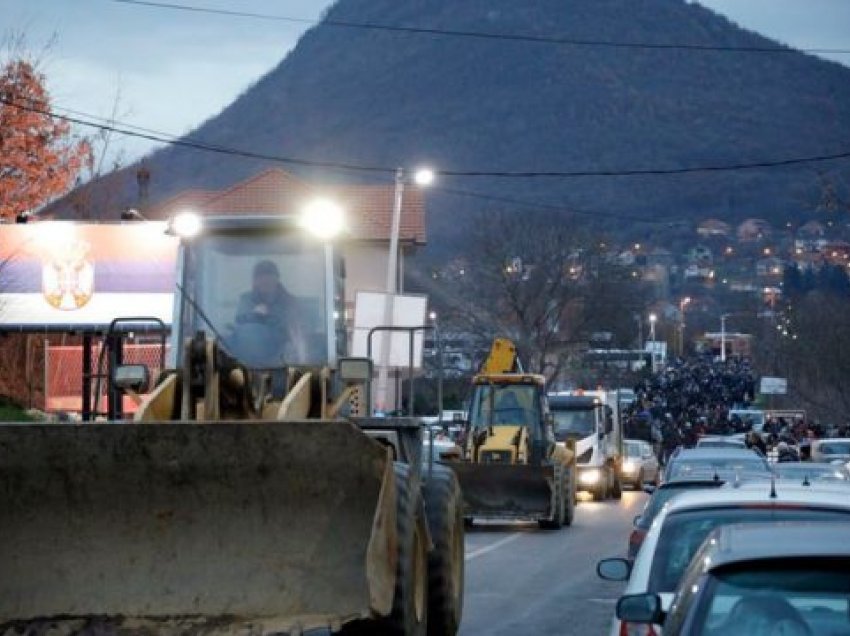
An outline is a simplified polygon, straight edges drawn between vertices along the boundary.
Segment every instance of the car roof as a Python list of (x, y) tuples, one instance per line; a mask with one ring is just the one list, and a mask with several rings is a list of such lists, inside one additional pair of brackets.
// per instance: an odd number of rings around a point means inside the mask
[(756, 452), (750, 449), (733, 447), (717, 448), (706, 447), (708, 448), (684, 448), (672, 459), (675, 461), (691, 459), (747, 459), (755, 457), (762, 458)]
[(735, 563), (757, 560), (804, 557), (825, 557), (850, 556), (850, 544), (847, 539), (850, 528), (850, 523), (836, 522), (788, 522), (783, 524), (769, 523), (733, 524), (717, 527), (708, 535), (702, 554), (704, 572)]
[[(694, 509), (731, 506), (743, 504), (759, 504), (763, 506), (789, 504), (797, 504), (817, 507), (844, 508), (850, 510), (850, 500), (847, 486), (840, 483), (819, 482), (815, 485), (804, 486), (793, 482), (777, 481), (773, 484), (765, 480), (742, 483), (736, 486), (728, 486), (717, 489), (696, 489), (685, 492), (674, 498), (667, 505), (668, 514)], [(772, 491), (777, 496), (771, 497)]]

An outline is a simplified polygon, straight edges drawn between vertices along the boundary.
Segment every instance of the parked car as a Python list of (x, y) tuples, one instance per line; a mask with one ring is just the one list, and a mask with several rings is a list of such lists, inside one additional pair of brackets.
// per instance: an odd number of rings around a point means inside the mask
[(745, 441), (741, 437), (723, 436), (703, 436), (697, 441), (696, 448), (734, 448), (743, 449), (747, 448)]
[[(710, 531), (720, 526), (736, 523), (838, 521), (850, 523), (850, 499), (846, 486), (826, 482), (805, 486), (800, 484), (759, 480), (712, 489), (699, 489), (679, 494), (664, 506), (651, 527), (633, 564), (626, 558), (603, 559), (597, 566), (599, 577), (609, 580), (628, 580), (625, 595), (653, 593), (659, 595), (663, 612), (669, 611), (675, 591), (693, 556)], [(615, 617), (611, 632), (612, 636), (649, 629), (649, 625), (628, 623), (624, 625)], [(652, 627), (658, 633), (660, 626)]]
[(627, 558), (634, 560), (652, 523), (665, 504), (679, 493), (700, 489), (717, 488), (728, 482), (744, 481), (755, 479), (770, 479), (772, 475), (759, 471), (752, 473), (735, 473), (724, 471), (712, 471), (692, 474), (686, 479), (678, 479), (664, 483), (656, 488), (646, 485), (645, 490), (650, 496), (641, 514), (635, 517), (628, 541)]
[(831, 438), (827, 439), (813, 440), (811, 444), (811, 459), (815, 462), (828, 462), (839, 461), (842, 463), (850, 462), (850, 439), (846, 438)]
[(850, 529), (849, 523), (818, 523), (760, 524), (721, 526), (710, 533), (692, 560), (678, 587), (668, 615), (664, 617), (661, 597), (652, 593), (622, 597), (617, 606), (617, 617), (628, 623), (662, 623), (665, 636), (736, 636), (743, 633), (749, 636), (811, 636), (823, 634), (850, 634), (850, 613), (848, 609), (848, 591), (850, 587), (850, 545), (847, 540)]
[(624, 458), (622, 466), (622, 485), (629, 485), (635, 489), (640, 489), (644, 483), (658, 484), (660, 475), (660, 465), (651, 445), (647, 441), (627, 439), (624, 442)]
[(775, 464), (773, 468), (777, 477), (784, 480), (809, 481), (850, 482), (850, 472), (845, 465), (819, 462), (785, 462)]
[(769, 475), (772, 469), (764, 457), (752, 450), (744, 448), (695, 448), (691, 449), (679, 448), (670, 456), (663, 476), (663, 480), (680, 479), (686, 478), (691, 474), (715, 470), (720, 471), (763, 472)]

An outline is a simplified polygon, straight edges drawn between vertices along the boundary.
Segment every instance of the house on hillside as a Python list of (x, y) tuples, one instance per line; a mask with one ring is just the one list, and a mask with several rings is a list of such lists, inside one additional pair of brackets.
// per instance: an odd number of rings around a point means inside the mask
[(736, 230), (736, 234), (738, 241), (743, 243), (754, 242), (769, 238), (772, 234), (772, 228), (768, 222), (762, 219), (750, 218), (741, 223)]
[(726, 237), (730, 235), (732, 231), (731, 226), (727, 223), (713, 218), (702, 221), (697, 228), (697, 234), (703, 238), (720, 237)]
[(784, 271), (784, 264), (783, 260), (777, 257), (760, 258), (756, 263), (756, 275), (761, 278), (777, 278), (782, 276)]

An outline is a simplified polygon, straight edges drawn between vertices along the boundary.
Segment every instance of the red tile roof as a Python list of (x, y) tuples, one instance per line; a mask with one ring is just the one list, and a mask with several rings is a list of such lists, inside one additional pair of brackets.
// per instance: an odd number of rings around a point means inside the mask
[[(357, 185), (322, 187), (304, 181), (278, 168), (271, 168), (220, 192), (188, 190), (153, 207), (147, 214), (150, 218), (166, 218), (181, 209), (192, 208), (203, 214), (256, 214), (260, 215), (285, 214), (299, 209), (308, 198), (322, 194), (336, 200), (346, 211), (350, 229), (354, 239), (388, 241), (390, 236), (394, 191), (394, 185), (369, 186)], [(421, 191), (410, 186), (404, 191), (400, 228), (400, 240), (423, 245), (426, 241), (424, 201)]]

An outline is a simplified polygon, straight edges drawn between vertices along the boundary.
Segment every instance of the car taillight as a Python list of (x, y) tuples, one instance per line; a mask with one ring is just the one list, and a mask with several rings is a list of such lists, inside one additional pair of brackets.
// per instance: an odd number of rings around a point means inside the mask
[(619, 636), (658, 636), (658, 631), (657, 633), (652, 624), (638, 623), (633, 623), (621, 622)]

